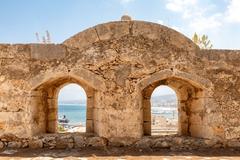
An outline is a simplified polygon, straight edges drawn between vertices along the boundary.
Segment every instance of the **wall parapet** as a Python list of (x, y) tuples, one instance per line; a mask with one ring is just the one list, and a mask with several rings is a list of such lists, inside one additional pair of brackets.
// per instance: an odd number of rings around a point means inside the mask
[(24, 138), (20, 138), (13, 136), (8, 135), (4, 135), (0, 137), (0, 149), (7, 148), (24, 148), (39, 149), (43, 148), (54, 149), (66, 149), (79, 148), (83, 149), (89, 147), (100, 147), (100, 148), (109, 146), (110, 147), (128, 147), (138, 149), (147, 149), (145, 150), (154, 149), (169, 149), (177, 151), (186, 150), (200, 150), (208, 148), (234, 148), (238, 149), (240, 147), (240, 143), (238, 139), (234, 139), (227, 141), (212, 140), (210, 139), (196, 138), (185, 136), (178, 136), (174, 135), (164, 136), (144, 137), (140, 139), (127, 139), (122, 138), (117, 140), (111, 139), (109, 140), (105, 138), (96, 136), (89, 134), (70, 133), (66, 134), (46, 134), (33, 137), (29, 139)]
[[(225, 145), (232, 140), (240, 138), (239, 126), (240, 98), (240, 50), (219, 50), (215, 49), (207, 50), (201, 49), (188, 38), (173, 29), (154, 23), (128, 20), (105, 23), (90, 28), (75, 35), (61, 44), (0, 44), (0, 112), (0, 135), (9, 134), (30, 139), (37, 134), (46, 133), (46, 122), (52, 118), (48, 126), (54, 132), (57, 119), (57, 95), (61, 86), (73, 82), (83, 86), (89, 92), (88, 101), (90, 118), (88, 120), (90, 130), (100, 137), (105, 137), (104, 143), (111, 143), (111, 139), (141, 139), (144, 135), (144, 123), (148, 123), (145, 127), (149, 129), (151, 124), (150, 113), (151, 105), (149, 101), (153, 87), (161, 85), (167, 85), (175, 89), (179, 96), (179, 108), (182, 112), (182, 130), (187, 134), (191, 133), (192, 137), (211, 138), (212, 141), (220, 139)], [(14, 144), (9, 141), (5, 145), (10, 146)], [(143, 139), (152, 143), (152, 139)], [(48, 111), (53, 107), (52, 112)], [(149, 96), (144, 98), (144, 94)], [(144, 116), (148, 118), (144, 121)]]
[(205, 59), (209, 61), (218, 61), (222, 62), (223, 61), (230, 65), (239, 66), (238, 63), (239, 65), (240, 55), (240, 50), (232, 50), (216, 49), (202, 49), (198, 52), (197, 56), (199, 56), (201, 58)]

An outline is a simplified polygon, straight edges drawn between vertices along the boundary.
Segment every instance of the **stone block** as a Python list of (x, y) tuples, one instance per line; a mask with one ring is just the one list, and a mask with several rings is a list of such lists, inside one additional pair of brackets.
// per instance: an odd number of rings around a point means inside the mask
[(227, 146), (230, 147), (236, 148), (240, 148), (240, 141), (236, 139), (231, 139), (233, 140), (230, 140), (227, 142)]
[(56, 148), (58, 149), (62, 149), (71, 148), (69, 149), (73, 148), (74, 144), (73, 141), (73, 137), (72, 139), (71, 135), (62, 135), (64, 136), (57, 137), (56, 144)]
[(130, 146), (136, 142), (137, 140), (136, 138), (126, 137), (111, 137), (113, 138), (109, 138), (109, 140), (108, 145), (114, 147), (123, 147)]
[(151, 135), (151, 122), (143, 122), (143, 127), (144, 135)]
[(158, 141), (154, 143), (153, 148), (167, 149), (169, 149), (171, 145), (170, 142), (166, 141)]
[(188, 119), (189, 117), (186, 113), (185, 111), (180, 111), (179, 114), (179, 122), (182, 123), (188, 123)]
[(149, 97), (149, 99), (143, 98), (142, 102), (143, 108), (145, 111), (146, 109), (149, 110), (151, 109), (151, 102)]
[(36, 149), (43, 148), (43, 144), (42, 140), (38, 139), (33, 139), (29, 141), (29, 148)]
[(24, 60), (22, 59), (29, 59), (30, 57), (30, 52), (29, 45), (27, 44), (0, 44), (0, 60), (1, 58), (6, 59), (13, 59), (15, 58)]
[(73, 135), (74, 145), (75, 148), (83, 148), (87, 146), (87, 138), (83, 136), (79, 135)]
[(191, 114), (189, 118), (189, 123), (195, 125), (202, 125), (203, 124), (202, 119), (202, 117), (198, 114)]
[(0, 149), (2, 149), (6, 146), (5, 145), (1, 140), (0, 142)]
[(155, 40), (160, 38), (162, 33), (164, 35), (165, 30), (164, 28), (160, 28), (159, 25), (152, 23), (142, 23), (137, 21), (135, 22), (134, 22), (132, 27), (133, 33), (134, 36), (143, 35), (145, 37), (150, 38), (148, 39), (153, 39)]
[(87, 106), (87, 114), (86, 112), (87, 116), (87, 119), (93, 119), (94, 118), (93, 115), (93, 110), (95, 109), (91, 108), (88, 108)]
[(91, 120), (88, 120), (87, 118), (86, 125), (86, 132), (89, 133), (93, 133), (94, 129), (93, 122), (95, 121)]
[(22, 144), (21, 142), (11, 141), (10, 143), (9, 141), (7, 147), (12, 148), (21, 148)]
[(102, 147), (106, 146), (108, 142), (107, 139), (100, 137), (90, 137), (88, 140), (88, 146), (97, 147)]
[(31, 47), (31, 57), (32, 59), (48, 61), (53, 60), (58, 60), (63, 59), (66, 55), (66, 48), (62, 45), (46, 44), (45, 45), (41, 44), (32, 44)]
[(89, 98), (88, 96), (87, 101), (87, 106), (90, 110), (91, 109), (94, 107), (94, 98), (93, 97)]
[(120, 38), (128, 34), (129, 34), (130, 27), (130, 23), (128, 22), (122, 22), (116, 23), (112, 22), (114, 23), (108, 23), (104, 25), (98, 25), (95, 27), (98, 35), (101, 41), (102, 40), (118, 39)]
[(151, 108), (147, 108), (149, 109), (144, 109), (143, 112), (143, 121), (146, 122), (151, 122)]
[(179, 124), (178, 128), (179, 127), (178, 131), (179, 129), (179, 134), (185, 136), (183, 135), (188, 136), (189, 135), (188, 126), (189, 124), (185, 122), (181, 123), (179, 123)]
[(208, 113), (204, 115), (203, 120), (203, 124), (206, 125), (217, 126), (222, 125), (223, 121), (222, 113), (220, 112), (211, 112), (213, 113)]
[(64, 44), (68, 46), (69, 47), (77, 48), (82, 49), (88, 47), (94, 43), (98, 41), (99, 41), (99, 39), (96, 31), (95, 28), (90, 28), (88, 29), (83, 32), (81, 32), (76, 35), (65, 41), (64, 40)]
[(51, 120), (53, 121), (48, 121), (47, 128), (47, 133), (55, 133), (57, 130), (57, 121), (55, 120)]
[(49, 108), (48, 113), (44, 113), (48, 115), (47, 116), (48, 120), (53, 121), (55, 121), (57, 118), (57, 110), (55, 109), (50, 109)]
[(197, 98), (199, 99), (194, 99), (191, 104), (191, 109), (190, 107), (191, 111), (191, 112), (196, 113), (198, 113), (204, 110), (205, 108), (205, 98)]
[(136, 142), (135, 146), (137, 147), (135, 148), (144, 149), (151, 149), (153, 144), (153, 140), (149, 138), (145, 137), (144, 138), (137, 142)]
[(210, 140), (213, 136), (214, 135), (213, 130), (211, 127), (200, 125), (192, 125), (191, 124), (190, 129), (191, 136), (195, 137), (204, 138), (210, 138)]

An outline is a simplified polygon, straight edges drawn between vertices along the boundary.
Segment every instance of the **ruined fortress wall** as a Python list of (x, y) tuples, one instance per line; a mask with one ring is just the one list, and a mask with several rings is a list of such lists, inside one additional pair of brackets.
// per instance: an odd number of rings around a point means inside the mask
[[(213, 97), (217, 105), (216, 111), (219, 111), (219, 118), (221, 115), (221, 126), (224, 133), (224, 138), (229, 139), (239, 138), (240, 134), (240, 122), (239, 118), (240, 94), (240, 52), (231, 50), (203, 50), (197, 54), (206, 64), (205, 70), (208, 77), (211, 81), (213, 83), (214, 87)], [(205, 106), (208, 107), (210, 106)]]
[(161, 25), (146, 22), (134, 21), (119, 21), (99, 25), (79, 33), (67, 40), (62, 44), (25, 44), (16, 45), (0, 44), (0, 134), (13, 134), (19, 137), (28, 137), (44, 133), (56, 133), (57, 111), (57, 96), (60, 88), (69, 83), (76, 83), (82, 86), (87, 94), (87, 131), (114, 141), (123, 138), (140, 138), (145, 135), (149, 135), (151, 131), (150, 97), (154, 88), (160, 85), (168, 85), (176, 91), (178, 97), (179, 117), (179, 134), (196, 137), (223, 140), (240, 138), (240, 122), (238, 118), (240, 111), (240, 51), (224, 50), (200, 50), (193, 42), (177, 32)]

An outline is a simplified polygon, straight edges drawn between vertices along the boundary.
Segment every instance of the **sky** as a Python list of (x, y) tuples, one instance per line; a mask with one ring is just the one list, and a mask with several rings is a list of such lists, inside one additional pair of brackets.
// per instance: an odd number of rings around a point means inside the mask
[[(78, 101), (86, 100), (86, 94), (83, 88), (77, 84), (73, 83), (72, 83), (63, 87), (60, 91), (58, 96), (58, 100), (59, 102), (63, 101), (67, 101), (71, 100)], [(153, 90), (152, 97), (156, 97), (162, 95), (175, 95), (177, 96), (174, 90), (167, 86), (161, 85), (162, 86), (158, 86), (154, 91)]]
[[(178, 31), (191, 38), (195, 31), (199, 34), (206, 34), (212, 42), (213, 48), (228, 49), (240, 49), (240, 0), (1, 0), (0, 7), (0, 43), (36, 43), (37, 39), (35, 34), (38, 32), (40, 38), (45, 35), (47, 29), (50, 33), (52, 43), (60, 43), (79, 32), (92, 26), (106, 22), (120, 20), (121, 16), (127, 14), (132, 17), (133, 20), (140, 20), (149, 21), (165, 25)], [(64, 97), (73, 97), (77, 93), (75, 85), (69, 87), (74, 91), (66, 93)], [(163, 93), (168, 94), (171, 92), (166, 90)]]
[(65, 86), (59, 91), (58, 100), (59, 102), (64, 101), (68, 101), (70, 100), (79, 101), (77, 102), (81, 101), (82, 103), (82, 100), (86, 100), (86, 94), (84, 90), (81, 86), (80, 86), (76, 84), (73, 83), (69, 84)]
[(143, 20), (163, 24), (179, 31), (191, 38), (194, 32), (208, 35), (213, 44), (214, 48), (239, 49), (240, 33), (240, 0), (39, 0), (1, 0), (0, 9), (0, 43), (33, 43), (38, 42), (34, 33), (38, 32), (41, 38), (45, 33), (46, 30), (50, 31), (52, 42), (56, 43), (60, 43), (79, 32), (89, 27), (105, 22), (119, 20), (123, 14), (128, 14), (135, 20)]

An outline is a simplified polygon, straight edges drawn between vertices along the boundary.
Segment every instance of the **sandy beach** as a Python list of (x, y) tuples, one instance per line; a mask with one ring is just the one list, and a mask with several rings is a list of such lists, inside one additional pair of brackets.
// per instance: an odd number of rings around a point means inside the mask
[(81, 124), (78, 125), (74, 124), (59, 124), (58, 127), (58, 132), (63, 133), (67, 132), (71, 133), (76, 132), (86, 132), (86, 127)]

